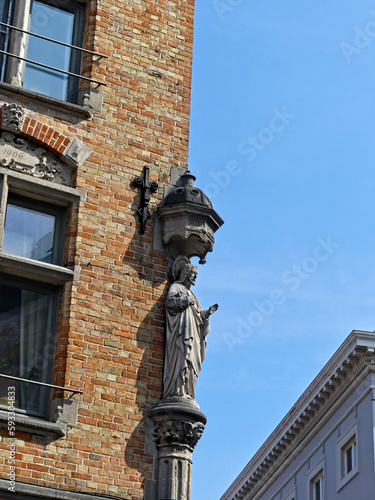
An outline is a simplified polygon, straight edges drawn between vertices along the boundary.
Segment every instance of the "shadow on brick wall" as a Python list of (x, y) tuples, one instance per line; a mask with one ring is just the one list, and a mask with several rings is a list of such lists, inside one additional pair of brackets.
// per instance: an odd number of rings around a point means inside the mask
[(126, 368), (123, 375), (127, 380), (129, 385), (128, 398), (132, 400), (127, 402), (126, 407), (128, 412), (127, 419), (129, 425), (123, 430), (130, 431), (126, 442), (124, 459), (127, 467), (132, 473), (134, 481), (145, 485), (145, 492), (132, 490), (129, 484), (128, 494), (139, 494), (133, 498), (151, 500), (156, 498), (154, 476), (154, 470), (156, 463), (156, 448), (153, 437), (153, 424), (148, 415), (149, 410), (153, 408), (161, 398), (164, 352), (165, 318), (165, 296), (168, 288), (167, 277), (167, 260), (165, 254), (147, 250), (148, 245), (141, 245), (148, 235), (140, 236), (137, 231), (129, 247), (124, 256), (124, 263), (133, 288), (128, 301), (129, 334), (127, 339)]

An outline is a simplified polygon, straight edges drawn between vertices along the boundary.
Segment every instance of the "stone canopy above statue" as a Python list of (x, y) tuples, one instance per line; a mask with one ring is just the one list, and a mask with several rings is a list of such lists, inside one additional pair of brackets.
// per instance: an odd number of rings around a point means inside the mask
[(179, 184), (164, 198), (163, 203), (164, 206), (168, 206), (181, 203), (188, 202), (198, 205), (201, 205), (207, 208), (212, 209), (212, 203), (204, 193), (203, 191), (196, 187), (194, 187), (194, 182), (196, 178), (188, 169), (185, 174), (181, 176), (178, 182)]
[(221, 226), (224, 222), (218, 214), (214, 210), (210, 201), (203, 191), (194, 186), (195, 178), (188, 169), (179, 179), (174, 187), (164, 198), (162, 204), (157, 210), (157, 215), (162, 225), (162, 234), (163, 242), (170, 256), (174, 259), (180, 255), (184, 255), (189, 258), (195, 256), (200, 257), (200, 263), (205, 263), (205, 258), (207, 253), (213, 251), (214, 238), (214, 234)]

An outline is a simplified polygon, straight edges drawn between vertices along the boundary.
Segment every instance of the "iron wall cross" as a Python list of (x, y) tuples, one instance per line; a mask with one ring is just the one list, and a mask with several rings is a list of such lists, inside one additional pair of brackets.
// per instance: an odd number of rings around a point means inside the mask
[(145, 164), (143, 172), (143, 177), (139, 176), (134, 179), (135, 185), (142, 189), (141, 194), (140, 207), (137, 211), (138, 215), (139, 215), (141, 227), (140, 228), (140, 234), (144, 234), (148, 218), (150, 217), (149, 204), (151, 197), (151, 193), (155, 193), (158, 188), (158, 183), (154, 181), (150, 183), (149, 172), (149, 167)]

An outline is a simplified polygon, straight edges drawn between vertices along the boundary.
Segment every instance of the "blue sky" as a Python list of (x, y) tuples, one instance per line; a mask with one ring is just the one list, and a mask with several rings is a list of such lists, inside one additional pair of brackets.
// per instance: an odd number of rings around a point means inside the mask
[(204, 308), (218, 302), (219, 310), (212, 318), (205, 360), (198, 383), (196, 398), (208, 420), (205, 432), (194, 453), (192, 500), (217, 500), (239, 473), (350, 332), (354, 329), (375, 330), (375, 202), (374, 198), (375, 140), (375, 1), (344, 2), (340, 1), (210, 0), (196, 4), (189, 167), (197, 178), (196, 185), (207, 193), (225, 224), (216, 234), (214, 252), (208, 255), (206, 266), (200, 266), (195, 292)]

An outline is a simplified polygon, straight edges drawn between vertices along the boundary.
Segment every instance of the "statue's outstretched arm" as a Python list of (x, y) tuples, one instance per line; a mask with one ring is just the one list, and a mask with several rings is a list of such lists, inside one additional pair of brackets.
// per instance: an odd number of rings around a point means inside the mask
[(218, 307), (219, 307), (218, 304), (214, 304), (207, 310), (203, 310), (202, 313), (202, 318), (204, 319), (208, 319), (210, 315), (217, 311)]

